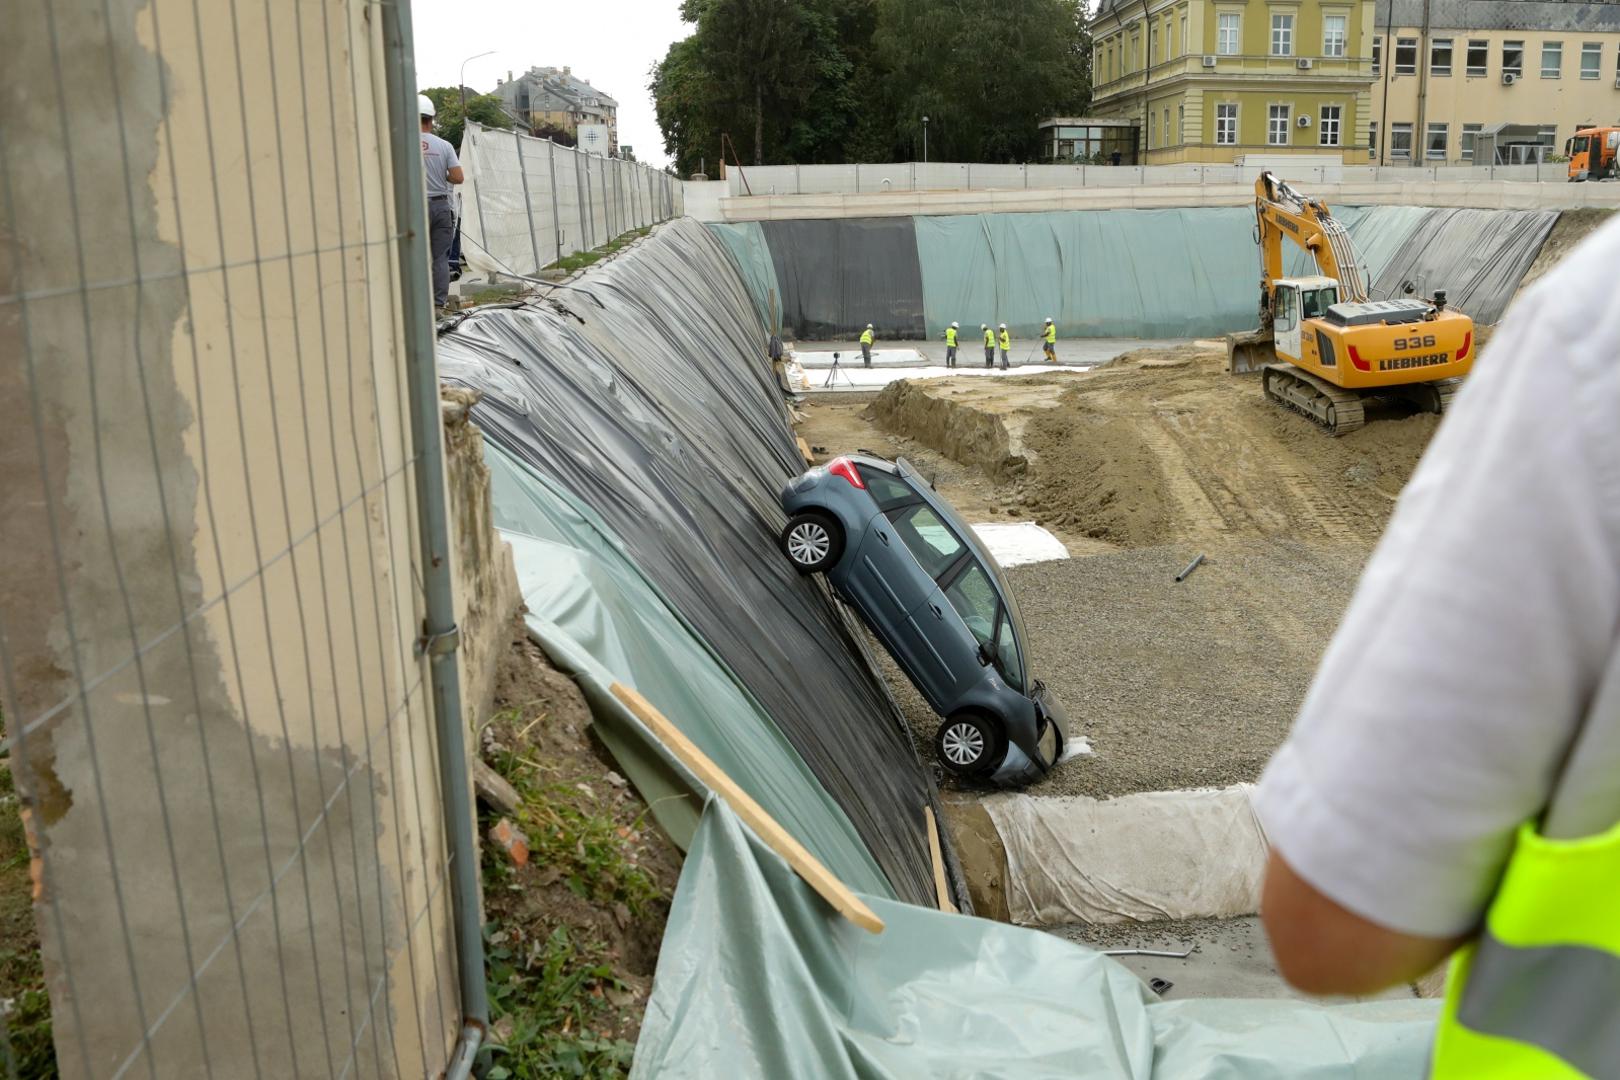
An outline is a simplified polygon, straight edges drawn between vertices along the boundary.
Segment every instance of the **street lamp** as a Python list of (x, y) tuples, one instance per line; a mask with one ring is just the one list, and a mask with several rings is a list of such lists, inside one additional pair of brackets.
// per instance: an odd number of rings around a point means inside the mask
[(928, 159), (928, 149), (927, 134), (929, 119), (927, 115), (922, 115), (923, 133), (923, 163), (927, 165)]
[(473, 60), (493, 55), (499, 50), (490, 50), (467, 58), (461, 63), (458, 78), (458, 91), (460, 96), (461, 114), (463, 125), (466, 121), (466, 92), (464, 74), (466, 65)]

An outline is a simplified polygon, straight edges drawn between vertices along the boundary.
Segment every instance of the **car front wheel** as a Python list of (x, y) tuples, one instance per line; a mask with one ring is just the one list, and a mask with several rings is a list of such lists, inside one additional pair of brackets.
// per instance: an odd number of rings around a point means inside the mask
[(783, 551), (801, 574), (810, 574), (827, 570), (836, 562), (842, 553), (844, 541), (842, 531), (834, 520), (823, 514), (807, 512), (796, 515), (789, 520), (780, 537), (780, 544)]
[(1001, 735), (997, 727), (989, 718), (977, 713), (965, 712), (951, 717), (941, 724), (936, 734), (935, 745), (937, 757), (946, 770), (959, 777), (981, 776), (1000, 758)]

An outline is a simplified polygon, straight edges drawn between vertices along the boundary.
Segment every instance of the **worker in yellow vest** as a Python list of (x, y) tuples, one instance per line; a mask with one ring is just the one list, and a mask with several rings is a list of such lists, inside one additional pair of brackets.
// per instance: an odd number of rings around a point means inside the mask
[(864, 366), (870, 369), (871, 365), (871, 353), (874, 340), (874, 333), (873, 324), (868, 323), (859, 339)]
[(1057, 358), (1055, 347), (1057, 336), (1056, 329), (1053, 319), (1049, 317), (1045, 320), (1043, 335), (1043, 350), (1047, 362), (1056, 364)]
[[(1433, 1080), (1620, 1077), (1620, 451), (1610, 419), (1620, 407), (1620, 321), (1590, 315), (1615, 309), (1612, 268), (1620, 258), (1620, 221), (1601, 229), (1517, 299), (1404, 491), (1287, 740), (1270, 762), (1252, 801), (1271, 847), (1261, 911), (1281, 973), (1307, 993), (1363, 996), (1419, 978), (1453, 955), (1428, 1074)], [(1568, 340), (1566, 326), (1591, 329), (1577, 346)]]
[(996, 348), (995, 332), (986, 324), (981, 324), (981, 328), (984, 338), (985, 360), (985, 369), (993, 368)]
[(958, 345), (958, 337), (959, 323), (954, 322), (945, 330), (946, 354), (946, 366), (953, 369), (956, 365)]
[(1006, 323), (1001, 323), (999, 327), (998, 344), (1000, 352), (1000, 370), (1008, 370), (1010, 366), (1009, 360), (1011, 343), (1011, 336)]

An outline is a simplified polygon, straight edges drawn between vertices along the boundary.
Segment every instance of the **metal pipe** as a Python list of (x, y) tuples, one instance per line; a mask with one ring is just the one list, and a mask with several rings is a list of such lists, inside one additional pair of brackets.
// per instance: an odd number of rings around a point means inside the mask
[(1180, 952), (1158, 950), (1138, 949), (1127, 949), (1105, 950), (1103, 955), (1112, 956), (1141, 956), (1184, 959), (1190, 955), (1191, 950)]
[(548, 139), (548, 163), (550, 179), (550, 192), (553, 218), (555, 245), (554, 263), (563, 257), (562, 244), (562, 236), (555, 159), (556, 145), (554, 141)]
[(523, 152), (523, 136), (514, 129), (514, 146), (517, 154), (520, 172), (520, 179), (523, 189), (526, 215), (533, 259), (535, 264), (533, 272), (538, 274), (543, 265), (540, 260), (538, 244)]
[(1202, 564), (1205, 559), (1205, 553), (1200, 553), (1176, 576), (1175, 581), (1179, 583), (1184, 581)]
[(415, 79), (410, 5), (384, 4), (379, 6), (385, 38), (385, 71), (390, 90), (392, 187), (403, 298), (401, 309), (412, 440), (418, 455), (415, 476), (425, 608), (424, 635), (419, 645), (428, 655), (449, 858), (449, 880), (462, 1022), (460, 1034), (447, 1067), (447, 1080), (462, 1080), (469, 1075), (489, 1020), (479, 894), (479, 862), (473, 826), (470, 775), (466, 754), (459, 679), (446, 482), (431, 300), (424, 182), (415, 121)]

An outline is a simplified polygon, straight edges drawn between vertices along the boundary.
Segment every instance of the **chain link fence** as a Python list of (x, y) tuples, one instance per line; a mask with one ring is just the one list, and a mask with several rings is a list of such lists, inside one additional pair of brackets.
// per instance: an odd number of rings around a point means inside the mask
[(8, 60), (0, 84), (0, 460), (0, 674), (5, 732), (0, 841), (0, 1076), (337, 1078), (465, 1075), (482, 1010), (470, 824), (453, 653), (446, 650), (444, 491), (425, 261), (408, 8), (353, 0), (21, 0), (7, 6)]
[(459, 198), (464, 259), (472, 269), (485, 273), (531, 277), (567, 256), (593, 250), (622, 235), (684, 214), (682, 185), (670, 174), (638, 163), (577, 150), (515, 132), (467, 124), (460, 154), (467, 178)]

